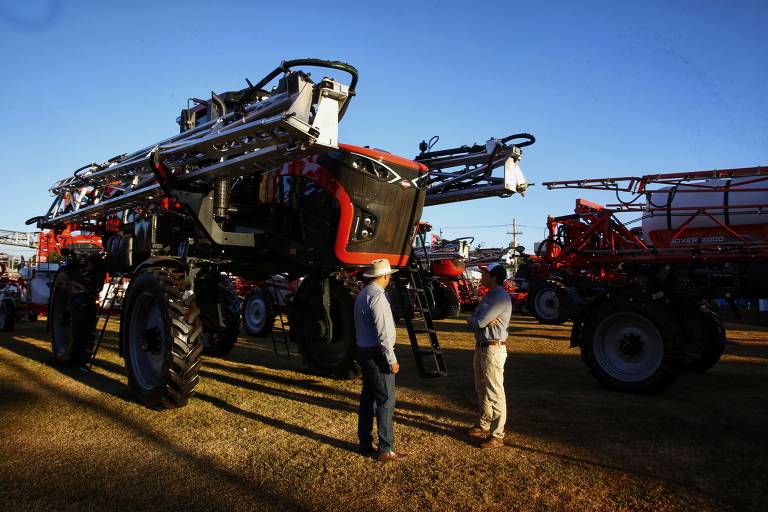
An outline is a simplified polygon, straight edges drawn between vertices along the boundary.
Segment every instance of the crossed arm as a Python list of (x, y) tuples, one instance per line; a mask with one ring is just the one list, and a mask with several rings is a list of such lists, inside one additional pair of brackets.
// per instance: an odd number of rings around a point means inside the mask
[(489, 326), (495, 326), (503, 323), (501, 319), (501, 316), (504, 310), (504, 304), (499, 301), (492, 304), (485, 312), (478, 312), (478, 314), (473, 314), (467, 321), (470, 326), (482, 329)]

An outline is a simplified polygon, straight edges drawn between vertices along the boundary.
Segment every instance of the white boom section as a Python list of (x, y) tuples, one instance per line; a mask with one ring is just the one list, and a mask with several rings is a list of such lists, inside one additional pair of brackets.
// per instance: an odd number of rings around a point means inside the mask
[(158, 143), (101, 164), (93, 164), (76, 172), (73, 176), (57, 181), (50, 190), (56, 197), (49, 211), (38, 223), (43, 227), (65, 222), (85, 222), (112, 213), (136, 207), (164, 195), (149, 158), (155, 151), (162, 166), (168, 169), (175, 184), (182, 187), (193, 182), (227, 176), (252, 174), (273, 168), (306, 155), (337, 147), (339, 111), (348, 99), (348, 87), (326, 77), (316, 85), (304, 75), (297, 74), (295, 84), (287, 90), (244, 105), (240, 112), (232, 112)]
[(0, 245), (14, 246), (35, 249), (38, 247), (38, 232), (23, 232), (4, 230), (0, 230)]

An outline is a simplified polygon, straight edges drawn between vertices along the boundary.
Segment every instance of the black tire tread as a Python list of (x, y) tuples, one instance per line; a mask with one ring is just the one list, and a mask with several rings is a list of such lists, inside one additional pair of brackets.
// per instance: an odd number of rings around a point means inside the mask
[(222, 319), (224, 323), (223, 327), (218, 325), (218, 318), (211, 319), (201, 316), (203, 323), (203, 331), (207, 334), (209, 342), (203, 345), (203, 354), (213, 356), (223, 356), (231, 352), (237, 341), (239, 334), (239, 329), (242, 305), (241, 299), (227, 279), (221, 276), (217, 283), (217, 298), (221, 308)]
[[(319, 284), (315, 280), (306, 279), (297, 292), (293, 306), (289, 314), (289, 334), (291, 341), (298, 345), (303, 361), (311, 371), (321, 375), (344, 379), (358, 376), (360, 372), (355, 359), (356, 351), (356, 343), (354, 331), (353, 314), (354, 297), (348, 293), (339, 282), (331, 279), (331, 295), (336, 297), (336, 303), (346, 310), (341, 312), (341, 316), (346, 324), (344, 330), (346, 334), (345, 341), (347, 345), (345, 355), (337, 365), (328, 365), (315, 359), (311, 351), (306, 347), (306, 339), (303, 335), (303, 323), (298, 320), (299, 315), (304, 318), (316, 311), (318, 304), (312, 304), (311, 294), (314, 288), (319, 288)], [(302, 290), (302, 286), (308, 286)]]
[[(660, 305), (649, 302), (632, 301), (625, 297), (613, 297), (605, 296), (602, 300), (595, 302), (583, 313), (580, 334), (581, 358), (586, 365), (591, 375), (602, 385), (613, 390), (641, 394), (656, 394), (668, 388), (677, 378), (679, 374), (677, 367), (669, 356), (668, 341), (673, 345), (681, 343), (685, 334), (678, 320), (675, 316)], [(621, 311), (630, 311), (641, 314), (649, 318), (657, 328), (664, 339), (666, 352), (661, 365), (654, 375), (642, 381), (636, 382), (626, 382), (620, 381), (609, 375), (600, 368), (592, 349), (593, 337), (597, 328), (601, 321), (611, 315)]]
[(14, 299), (7, 297), (2, 300), (2, 304), (0, 304), (0, 331), (8, 332), (14, 330), (16, 318), (16, 304)]
[[(151, 408), (160, 409), (171, 409), (185, 406), (194, 394), (194, 390), (199, 380), (199, 372), (201, 361), (203, 327), (195, 296), (190, 290), (191, 286), (184, 273), (177, 268), (155, 267), (142, 270), (133, 280), (126, 294), (121, 321), (121, 335), (124, 343), (127, 343), (127, 331), (133, 306), (134, 296), (141, 291), (142, 279), (153, 279), (161, 293), (161, 307), (165, 304), (170, 337), (169, 348), (164, 366), (164, 374), (153, 391), (146, 392), (137, 386), (132, 376), (128, 346), (124, 345), (123, 353), (126, 358), (129, 386), (142, 403)], [(138, 283), (138, 289), (133, 283)]]
[(432, 281), (433, 293), (435, 300), (435, 305), (432, 311), (432, 316), (434, 320), (443, 320), (449, 316), (453, 317), (457, 317), (460, 311), (458, 298), (453, 290), (436, 279)]
[[(97, 319), (97, 304), (99, 291), (103, 282), (103, 274), (96, 272), (89, 272), (87, 268), (80, 265), (68, 265), (59, 269), (54, 279), (50, 297), (48, 319), (51, 332), (52, 350), (57, 361), (66, 365), (79, 365), (84, 364), (94, 345)], [(67, 286), (71, 315), (72, 343), (68, 351), (60, 355), (56, 354), (53, 326), (49, 323), (55, 321), (53, 314), (57, 292), (59, 286)], [(97, 278), (101, 275), (102, 279)]]
[(677, 364), (681, 371), (689, 373), (702, 373), (713, 367), (720, 359), (724, 351), (726, 343), (726, 332), (720, 316), (715, 312), (707, 301), (696, 301), (684, 313), (687, 319), (688, 335), (687, 339), (697, 344), (695, 348), (698, 358), (691, 360), (685, 360)]

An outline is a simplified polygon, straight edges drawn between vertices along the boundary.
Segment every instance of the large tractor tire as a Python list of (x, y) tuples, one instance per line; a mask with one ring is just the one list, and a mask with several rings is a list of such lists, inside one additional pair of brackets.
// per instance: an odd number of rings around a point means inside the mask
[(580, 322), (580, 336), (581, 356), (593, 377), (604, 386), (619, 391), (649, 394), (661, 392), (670, 386), (677, 378), (679, 371), (670, 354), (672, 347), (679, 347), (684, 340), (685, 332), (677, 318), (658, 304), (635, 301), (617, 297), (606, 297), (589, 306), (582, 314)]
[(453, 290), (444, 284), (436, 280), (432, 280), (432, 292), (434, 299), (434, 307), (431, 312), (433, 320), (441, 320), (448, 317), (455, 318), (459, 316), (460, 310), (460, 305), (459, 298)]
[(536, 284), (535, 284), (529, 292), (527, 298), (527, 303), (528, 309), (539, 322), (543, 324), (556, 325), (562, 324), (569, 319), (569, 313), (566, 307), (567, 303), (565, 286), (559, 281), (552, 279), (548, 279)]
[(304, 360), (311, 370), (323, 375), (344, 378), (348, 378), (358, 373), (355, 359), (356, 345), (353, 315), (354, 296), (337, 280), (330, 278), (325, 282), (329, 285), (330, 314), (332, 322), (332, 337), (323, 305), (323, 285), (321, 280), (309, 277), (303, 281), (296, 294), (293, 306), (289, 314), (290, 340), (298, 345)]
[(6, 297), (0, 300), (0, 331), (13, 331), (14, 329), (16, 317), (16, 304), (14, 298)]
[(225, 277), (219, 274), (201, 280), (195, 287), (198, 305), (201, 309), (201, 319), (203, 323), (203, 333), (202, 337), (203, 351), (204, 355), (223, 356), (231, 352), (238, 339), (241, 309), (241, 301), (230, 281)]
[(203, 328), (195, 298), (184, 272), (173, 268), (147, 268), (135, 275), (127, 291), (121, 315), (121, 346), (127, 369), (129, 387), (140, 402), (153, 409), (169, 409), (185, 406), (192, 395), (197, 384), (202, 350), (202, 334)]
[(94, 346), (97, 319), (97, 303), (99, 291), (103, 283), (104, 275), (97, 272), (90, 272), (86, 267), (76, 266), (67, 266), (61, 268), (56, 274), (50, 293), (48, 317), (48, 326), (52, 336), (52, 351), (56, 360), (67, 365), (83, 365)]
[(263, 290), (258, 288), (254, 288), (245, 300), (242, 313), (242, 321), (244, 329), (249, 335), (257, 337), (264, 337), (270, 334), (275, 323), (276, 317), (272, 303), (267, 293)]
[(686, 319), (686, 325), (688, 333), (685, 340), (684, 351), (686, 357), (677, 365), (682, 372), (696, 373), (705, 372), (717, 363), (722, 355), (726, 344), (726, 333), (722, 321), (717, 313), (713, 311), (709, 304), (705, 301), (698, 301), (686, 308), (683, 314)]

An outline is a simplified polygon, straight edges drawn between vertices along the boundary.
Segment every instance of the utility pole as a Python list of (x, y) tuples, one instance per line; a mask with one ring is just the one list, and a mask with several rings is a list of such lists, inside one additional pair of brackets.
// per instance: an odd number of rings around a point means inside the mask
[[(511, 251), (510, 252), (516, 256), (517, 240), (517, 235), (522, 235), (522, 231), (517, 231), (516, 224), (516, 220), (517, 219), (513, 218), (512, 225), (512, 231), (507, 231), (507, 235), (508, 234), (512, 235)], [(511, 256), (510, 259), (510, 263), (513, 274), (517, 271), (518, 262), (518, 258)]]
[(507, 234), (512, 235), (512, 241), (511, 246), (513, 250), (517, 247), (516, 236), (524, 234), (520, 231), (517, 231), (516, 226), (516, 220), (517, 219), (513, 218), (512, 227), (512, 231), (508, 231)]

